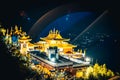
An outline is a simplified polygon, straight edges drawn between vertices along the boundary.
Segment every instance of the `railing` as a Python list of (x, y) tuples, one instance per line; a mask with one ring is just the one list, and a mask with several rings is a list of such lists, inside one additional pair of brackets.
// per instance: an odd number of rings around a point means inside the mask
[(77, 63), (90, 64), (90, 62), (86, 62), (81, 60), (75, 59), (71, 57), (65, 56), (61, 56), (72, 61)]
[(58, 67), (62, 66), (73, 65), (73, 63), (71, 62), (57, 63), (55, 63), (42, 58), (37, 56), (33, 54), (30, 55), (42, 61), (51, 65), (51, 66)]

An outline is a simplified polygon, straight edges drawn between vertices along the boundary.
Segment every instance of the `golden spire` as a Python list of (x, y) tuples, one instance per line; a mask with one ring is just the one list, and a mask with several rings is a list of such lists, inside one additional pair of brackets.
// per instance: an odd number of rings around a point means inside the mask
[(55, 27), (53, 30), (53, 33), (55, 33)]
[(86, 49), (84, 49), (84, 57), (86, 54)]
[(15, 30), (18, 31), (18, 27), (19, 26), (15, 25)]
[(13, 32), (12, 26), (11, 28), (10, 35), (12, 35), (12, 30)]
[(82, 49), (79, 49), (79, 52), (82, 56)]
[(22, 32), (22, 27), (20, 25), (20, 32)]
[(80, 52), (79, 48), (77, 52)]
[(58, 31), (58, 34), (60, 34), (60, 31)]
[(82, 53), (82, 49), (78, 50), (81, 52), (79, 53)]
[(58, 30), (56, 30), (56, 34), (58, 34)]
[(52, 30), (50, 30), (49, 32), (51, 35), (52, 31)]

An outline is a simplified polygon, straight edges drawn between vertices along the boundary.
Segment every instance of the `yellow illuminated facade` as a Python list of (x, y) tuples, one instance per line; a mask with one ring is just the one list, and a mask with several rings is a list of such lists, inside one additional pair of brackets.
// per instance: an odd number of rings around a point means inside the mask
[(47, 53), (48, 51), (46, 50), (50, 47), (57, 47), (59, 51), (59, 54), (63, 55), (67, 55), (71, 54), (69, 55), (73, 54), (74, 56), (71, 57), (75, 58), (79, 57), (78, 58), (82, 55), (86, 56), (85, 55), (86, 51), (85, 53), (85, 50), (83, 55), (83, 51), (81, 49), (76, 52), (74, 50), (75, 47), (78, 47), (75, 45), (73, 45), (68, 42), (69, 40), (70, 42), (70, 39), (66, 39), (62, 37), (59, 31), (54, 29), (55, 30), (50, 30), (48, 35), (45, 37), (39, 39), (41, 40), (33, 44), (29, 41), (33, 40), (29, 38), (31, 37), (27, 36), (26, 32), (23, 32), (21, 28), (22, 27), (18, 28), (18, 27), (16, 24), (14, 29), (13, 30), (12, 26), (10, 30), (6, 29), (8, 30), (3, 30), (3, 34), (5, 35), (5, 40), (6, 44), (11, 44), (15, 46), (18, 46), (20, 49), (20, 51), (23, 55), (25, 52), (25, 54), (29, 51), (33, 51), (37, 50), (38, 51)]
[(61, 54), (73, 54), (74, 52), (73, 48), (77, 47), (76, 46), (68, 43), (68, 41), (71, 39), (66, 39), (61, 36), (59, 31), (54, 29), (55, 30), (50, 30), (48, 36), (44, 37), (45, 38), (40, 38), (41, 40), (39, 42), (35, 43), (36, 49), (37, 49), (43, 52), (47, 52), (47, 49), (50, 47), (54, 47), (54, 46), (58, 47), (60, 55)]
[(34, 45), (31, 43), (30, 42), (32, 39), (31, 40), (29, 36), (25, 36), (25, 35), (21, 37), (20, 37), (18, 41), (18, 42), (20, 46), (20, 53), (25, 54), (29, 53), (28, 52), (28, 51), (33, 50), (34, 50)]
[(30, 43), (31, 40), (33, 40), (29, 38), (31, 37), (27, 36), (26, 32), (23, 32), (21, 26), (19, 29), (17, 25), (16, 24), (14, 30), (11, 26), (11, 28), (9, 31), (8, 29), (3, 31), (4, 33), (5, 31), (7, 32), (3, 34), (5, 34), (5, 38), (4, 39), (6, 44), (10, 45), (11, 43), (11, 45), (16, 46), (20, 48), (20, 53), (23, 54), (27, 54), (28, 51), (34, 50), (34, 44)]
[(4, 39), (6, 44), (11, 44), (16, 45), (17, 43), (14, 44), (14, 39), (11, 39), (16, 36), (18, 38), (22, 36), (25, 32), (24, 33), (21, 29), (21, 26), (19, 30), (17, 25), (16, 24), (14, 30), (13, 30), (12, 26), (10, 30), (8, 29), (7, 29), (3, 31), (5, 33), (2, 33), (6, 36), (5, 37)]

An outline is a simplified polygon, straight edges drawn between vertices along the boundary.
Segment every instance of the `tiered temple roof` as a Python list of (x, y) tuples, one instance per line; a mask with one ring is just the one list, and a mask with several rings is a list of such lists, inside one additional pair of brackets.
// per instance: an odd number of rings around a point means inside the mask
[(29, 35), (28, 37), (25, 32), (23, 35), (22, 33), (22, 35), (19, 39), (19, 41), (31, 41), (32, 39), (31, 40)]
[(65, 47), (63, 48), (68, 47), (76, 47), (76, 45), (69, 44), (69, 43), (65, 41), (69, 41), (71, 39), (66, 39), (61, 36), (59, 31), (54, 29), (55, 30), (50, 30), (48, 36), (47, 36), (43, 38), (39, 38), (44, 41), (40, 41), (34, 44), (38, 45), (36, 44), (41, 44), (45, 42), (48, 42), (50, 47), (51, 46), (52, 46)]
[(39, 38), (42, 40), (56, 40), (65, 41), (69, 41), (70, 39), (61, 38), (63, 37), (61, 36), (59, 31), (54, 29), (55, 30), (50, 30), (48, 36), (43, 38)]

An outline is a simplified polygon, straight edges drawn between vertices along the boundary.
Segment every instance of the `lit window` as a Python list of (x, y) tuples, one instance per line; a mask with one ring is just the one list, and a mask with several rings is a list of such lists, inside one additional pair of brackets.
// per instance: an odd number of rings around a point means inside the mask
[(56, 44), (56, 42), (57, 41), (53, 40), (52, 39), (51, 44)]

